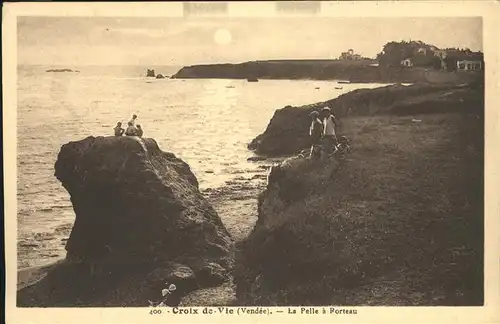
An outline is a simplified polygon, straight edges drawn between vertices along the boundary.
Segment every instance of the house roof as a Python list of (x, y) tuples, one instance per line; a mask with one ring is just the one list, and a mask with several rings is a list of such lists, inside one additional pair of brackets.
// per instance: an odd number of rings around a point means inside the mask
[(477, 59), (472, 59), (468, 58), (470, 59), (462, 59), (456, 60), (459, 62), (480, 62), (483, 60)]
[(460, 53), (454, 52), (450, 52), (449, 51), (448, 56), (458, 61), (466, 60), (473, 61), (481, 61), (485, 58), (484, 57), (482, 53), (464, 53), (458, 52)]

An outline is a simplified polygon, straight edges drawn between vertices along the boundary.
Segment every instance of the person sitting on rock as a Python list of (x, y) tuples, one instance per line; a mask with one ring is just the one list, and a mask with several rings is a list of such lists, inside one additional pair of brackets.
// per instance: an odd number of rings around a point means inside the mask
[(131, 125), (134, 126), (135, 126), (136, 118), (137, 120), (137, 116), (135, 113), (132, 117), (132, 119), (128, 122), (133, 124)]
[(128, 122), (128, 126), (125, 132), (125, 135), (128, 136), (137, 136), (137, 129), (133, 124), (132, 122)]
[(137, 127), (137, 136), (142, 137), (143, 135), (143, 130), (141, 126), (142, 125), (137, 124), (136, 129)]
[(323, 122), (324, 127), (323, 134), (323, 138), (322, 157), (326, 158), (328, 156), (332, 154), (335, 150), (338, 144), (336, 134), (336, 130), (337, 122), (335, 116), (331, 112), (330, 107), (325, 107), (322, 111), (321, 115)]
[(117, 136), (122, 136), (125, 130), (121, 127), (122, 125), (121, 121), (120, 123), (119, 121), (114, 129), (114, 135)]
[(310, 130), (309, 134), (311, 138), (311, 147), (310, 156), (312, 159), (316, 159), (320, 157), (321, 151), (321, 141), (323, 134), (323, 126), (322, 122), (318, 119), (319, 114), (317, 111), (313, 111), (310, 113), (311, 119), (311, 123)]

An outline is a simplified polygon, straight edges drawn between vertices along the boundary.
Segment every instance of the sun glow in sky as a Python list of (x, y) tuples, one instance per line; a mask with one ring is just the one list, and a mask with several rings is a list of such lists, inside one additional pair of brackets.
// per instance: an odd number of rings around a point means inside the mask
[(350, 47), (363, 56), (374, 57), (388, 41), (419, 40), (440, 47), (467, 47), (473, 50), (482, 50), (482, 18), (426, 17), (422, 18), (394, 17), (355, 17), (349, 18), (327, 17), (239, 18), (216, 17), (210, 18), (159, 18), (155, 17), (141, 18), (137, 17), (119, 18), (89, 17), (18, 17), (18, 59), (20, 64), (90, 65), (184, 65), (210, 63), (237, 62), (252, 60), (296, 58), (301, 59), (321, 59), (336, 58)]
[(231, 33), (226, 29), (219, 29), (215, 32), (214, 36), (214, 40), (217, 44), (222, 45), (227, 45), (231, 42), (232, 36), (231, 38)]

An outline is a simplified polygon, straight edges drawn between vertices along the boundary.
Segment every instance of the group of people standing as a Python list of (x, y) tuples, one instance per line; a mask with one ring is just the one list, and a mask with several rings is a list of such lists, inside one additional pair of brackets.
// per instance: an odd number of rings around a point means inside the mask
[(326, 157), (333, 153), (336, 150), (339, 143), (336, 135), (337, 121), (335, 117), (332, 113), (330, 107), (324, 107), (321, 112), (313, 111), (310, 114), (312, 120), (309, 133), (311, 138), (311, 150), (310, 155), (312, 159), (317, 159), (321, 157)]
[(122, 123), (120, 122), (119, 121), (114, 129), (114, 135), (116, 136), (120, 136), (124, 135), (129, 136), (135, 136), (142, 137), (143, 135), (143, 130), (141, 126), (142, 125), (136, 124), (137, 116), (135, 113), (132, 117), (132, 119), (128, 122), (128, 126), (126, 130), (122, 128)]

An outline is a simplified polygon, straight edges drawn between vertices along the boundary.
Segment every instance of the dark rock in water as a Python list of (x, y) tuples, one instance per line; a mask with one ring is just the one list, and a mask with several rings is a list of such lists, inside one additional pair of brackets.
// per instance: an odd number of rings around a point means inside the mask
[(155, 70), (153, 69), (147, 69), (146, 77), (155, 77)]
[(258, 175), (254, 175), (250, 180), (263, 179), (267, 179), (267, 175), (265, 174), (256, 174)]
[(49, 69), (45, 71), (47, 72), (80, 72), (79, 70), (75, 70), (64, 68), (62, 69)]
[(266, 157), (260, 156), (253, 156), (248, 158), (247, 157), (247, 161), (253, 162), (258, 161), (262, 161), (267, 159)]
[(156, 79), (163, 79), (166, 77), (161, 74), (157, 74), (156, 77)]
[(34, 243), (23, 242), (19, 244), (20, 246), (25, 247), (37, 247), (40, 245), (36, 243)]
[[(207, 287), (219, 282), (233, 266), (232, 240), (216, 212), (200, 193), (197, 180), (187, 164), (171, 153), (161, 151), (154, 139), (141, 139), (134, 137), (114, 137), (91, 137), (63, 145), (55, 165), (55, 174), (69, 193), (76, 216), (76, 220), (66, 245), (67, 254), (65, 263), (52, 271), (39, 283), (18, 292), (18, 306), (147, 306), (147, 300), (153, 298), (159, 287), (169, 280), (181, 282), (186, 293), (197, 287)], [(215, 265), (218, 271), (209, 276), (206, 269)]]

